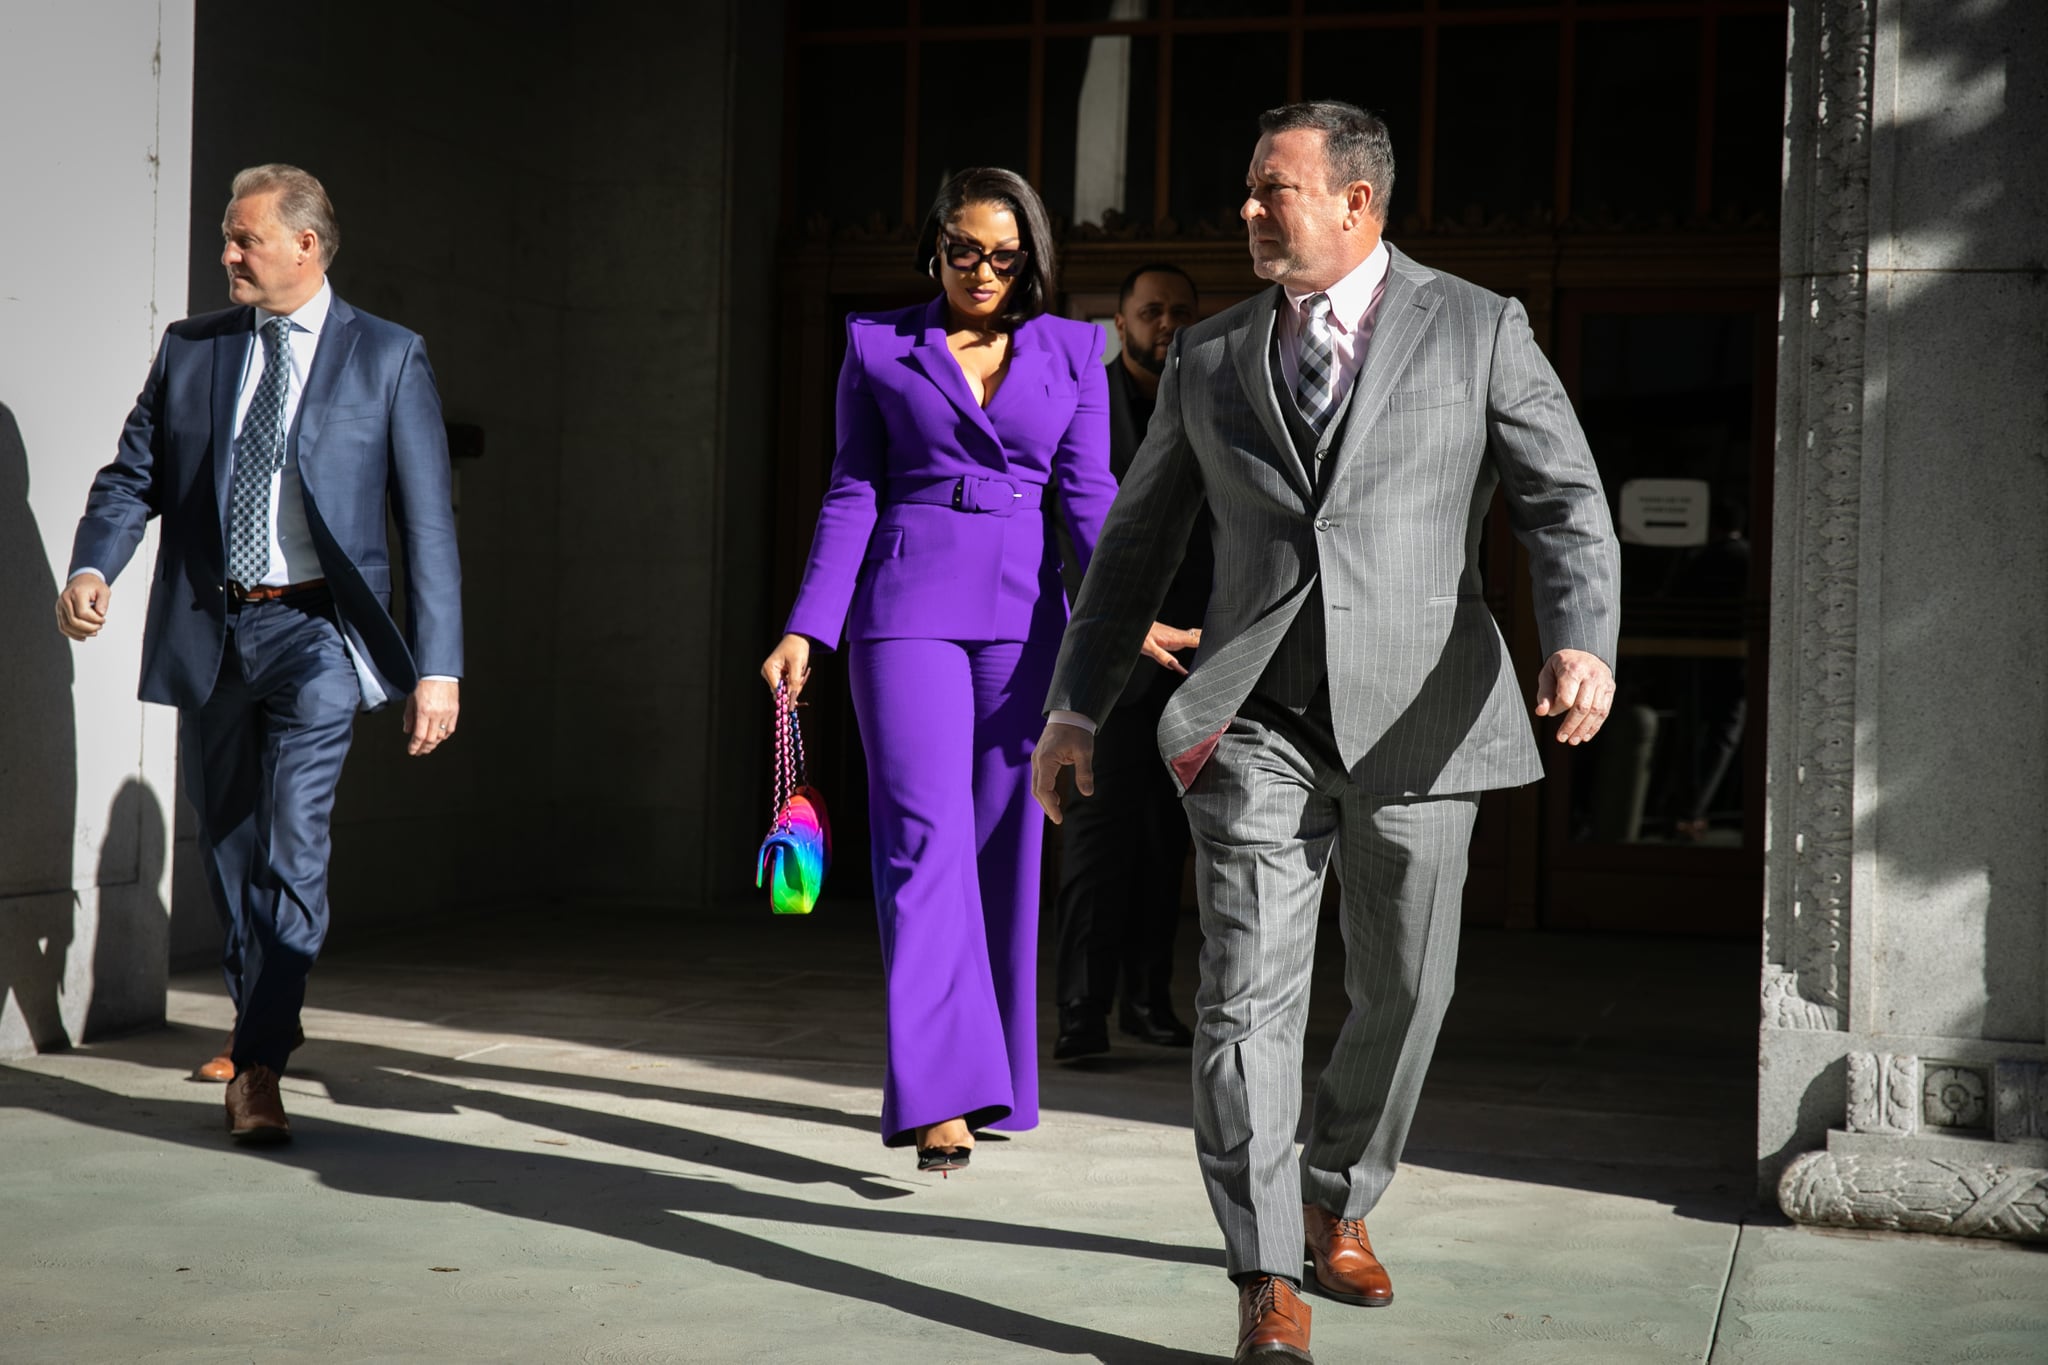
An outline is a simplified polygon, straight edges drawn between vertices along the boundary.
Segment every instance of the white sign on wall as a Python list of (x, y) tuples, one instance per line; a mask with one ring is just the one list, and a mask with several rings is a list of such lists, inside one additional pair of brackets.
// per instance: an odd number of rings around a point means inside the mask
[(1626, 481), (1619, 492), (1619, 537), (1624, 543), (1668, 547), (1702, 546), (1708, 542), (1711, 486), (1707, 480), (1643, 478)]

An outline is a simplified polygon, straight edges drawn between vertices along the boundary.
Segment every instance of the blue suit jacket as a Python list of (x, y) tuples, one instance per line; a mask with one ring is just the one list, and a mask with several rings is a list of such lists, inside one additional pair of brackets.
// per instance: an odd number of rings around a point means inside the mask
[[(353, 308), (336, 296), (288, 438), (296, 455), (311, 536), (343, 626), (358, 657), (387, 698), (408, 695), (421, 675), (461, 675), (460, 571), (450, 492), (450, 467), (439, 397), (420, 336)], [(245, 306), (182, 320), (169, 328), (120, 440), (117, 456), (95, 479), (75, 538), (70, 572), (96, 567), (111, 582), (131, 559), (149, 517), (161, 516), (163, 530), (148, 603), (139, 694), (142, 700), (187, 708), (202, 706), (215, 686), (225, 638), (226, 521), (235, 407), (254, 328), (255, 310)], [(391, 568), (385, 529), (387, 496), (403, 538), (408, 583), (404, 630), (390, 616)]]
[(945, 298), (887, 313), (851, 315), (837, 402), (837, 451), (799, 594), (785, 628), (835, 648), (842, 639), (923, 638), (969, 640), (1024, 640), (1056, 635), (1065, 618), (1057, 549), (1046, 532), (1045, 506), (1003, 515), (969, 514), (901, 498), (903, 488), (966, 477), (998, 480), (998, 491), (1027, 483), (1056, 494), (1083, 566), (1117, 489), (1109, 470), (1103, 335), (1095, 325), (1044, 314), (1025, 322), (1011, 335), (1008, 373), (986, 408), (976, 402), (947, 344)]

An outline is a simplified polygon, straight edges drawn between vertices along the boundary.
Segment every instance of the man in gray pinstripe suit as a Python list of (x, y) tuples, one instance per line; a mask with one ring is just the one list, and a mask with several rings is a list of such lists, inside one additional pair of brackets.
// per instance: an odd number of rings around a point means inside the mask
[[(1088, 793), (1094, 730), (1112, 711), (1200, 508), (1211, 510), (1217, 569), (1198, 656), (1157, 729), (1196, 841), (1203, 943), (1194, 1062), (1196, 1136), (1202, 1172), (1240, 1291), (1238, 1360), (1309, 1360), (1309, 1310), (1296, 1293), (1308, 1260), (1317, 1290), (1343, 1304), (1385, 1305), (1393, 1292), (1362, 1221), (1392, 1180), (1453, 984), (1462, 886), (1479, 791), (1533, 782), (1542, 769), (1511, 661), (1481, 595), (1477, 555), (1482, 520), (1498, 486), (1528, 557), (1546, 662), (1536, 686), (1535, 714), (1561, 717), (1555, 738), (1576, 745), (1596, 734), (1612, 701), (1619, 557), (1596, 467), (1569, 403), (1517, 303), (1419, 265), (1381, 241), (1394, 168), (1385, 125), (1352, 105), (1317, 101), (1264, 114), (1242, 208), (1255, 269), (1277, 287), (1177, 335), (1148, 434), (1104, 528), (1063, 644), (1034, 763), (1037, 795), (1057, 822), (1063, 766)], [(1333, 867), (1340, 881), (1350, 1014), (1319, 1080), (1305, 1149), (1296, 1158), (1305, 1017), (1322, 879)]]

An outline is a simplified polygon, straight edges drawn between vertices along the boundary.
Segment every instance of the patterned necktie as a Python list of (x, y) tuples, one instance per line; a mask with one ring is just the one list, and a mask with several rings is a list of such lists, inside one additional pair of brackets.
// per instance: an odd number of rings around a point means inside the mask
[(1319, 292), (1308, 297), (1305, 303), (1307, 317), (1301, 340), (1300, 370), (1297, 394), (1300, 411), (1315, 432), (1320, 435), (1334, 408), (1335, 362), (1333, 340), (1329, 321), (1331, 302), (1327, 294)]
[(271, 569), (270, 497), (272, 478), (284, 466), (286, 451), (285, 412), (291, 377), (288, 342), (291, 324), (288, 318), (274, 317), (263, 324), (264, 370), (235, 442), (229, 525), (228, 577), (245, 588), (260, 584)]

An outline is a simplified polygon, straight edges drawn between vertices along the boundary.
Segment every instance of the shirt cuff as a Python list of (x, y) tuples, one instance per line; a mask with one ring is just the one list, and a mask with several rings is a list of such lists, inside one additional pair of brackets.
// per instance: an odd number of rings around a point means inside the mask
[(100, 578), (104, 582), (107, 576), (95, 566), (82, 566), (71, 573), (66, 580), (66, 586), (82, 575), (90, 574)]
[(418, 680), (422, 682), (428, 681), (447, 682), (459, 682), (458, 678), (446, 675), (424, 675)]
[(1077, 712), (1066, 710), (1054, 710), (1048, 714), (1048, 722), (1073, 726), (1091, 734), (1096, 732), (1096, 723), (1089, 717)]

